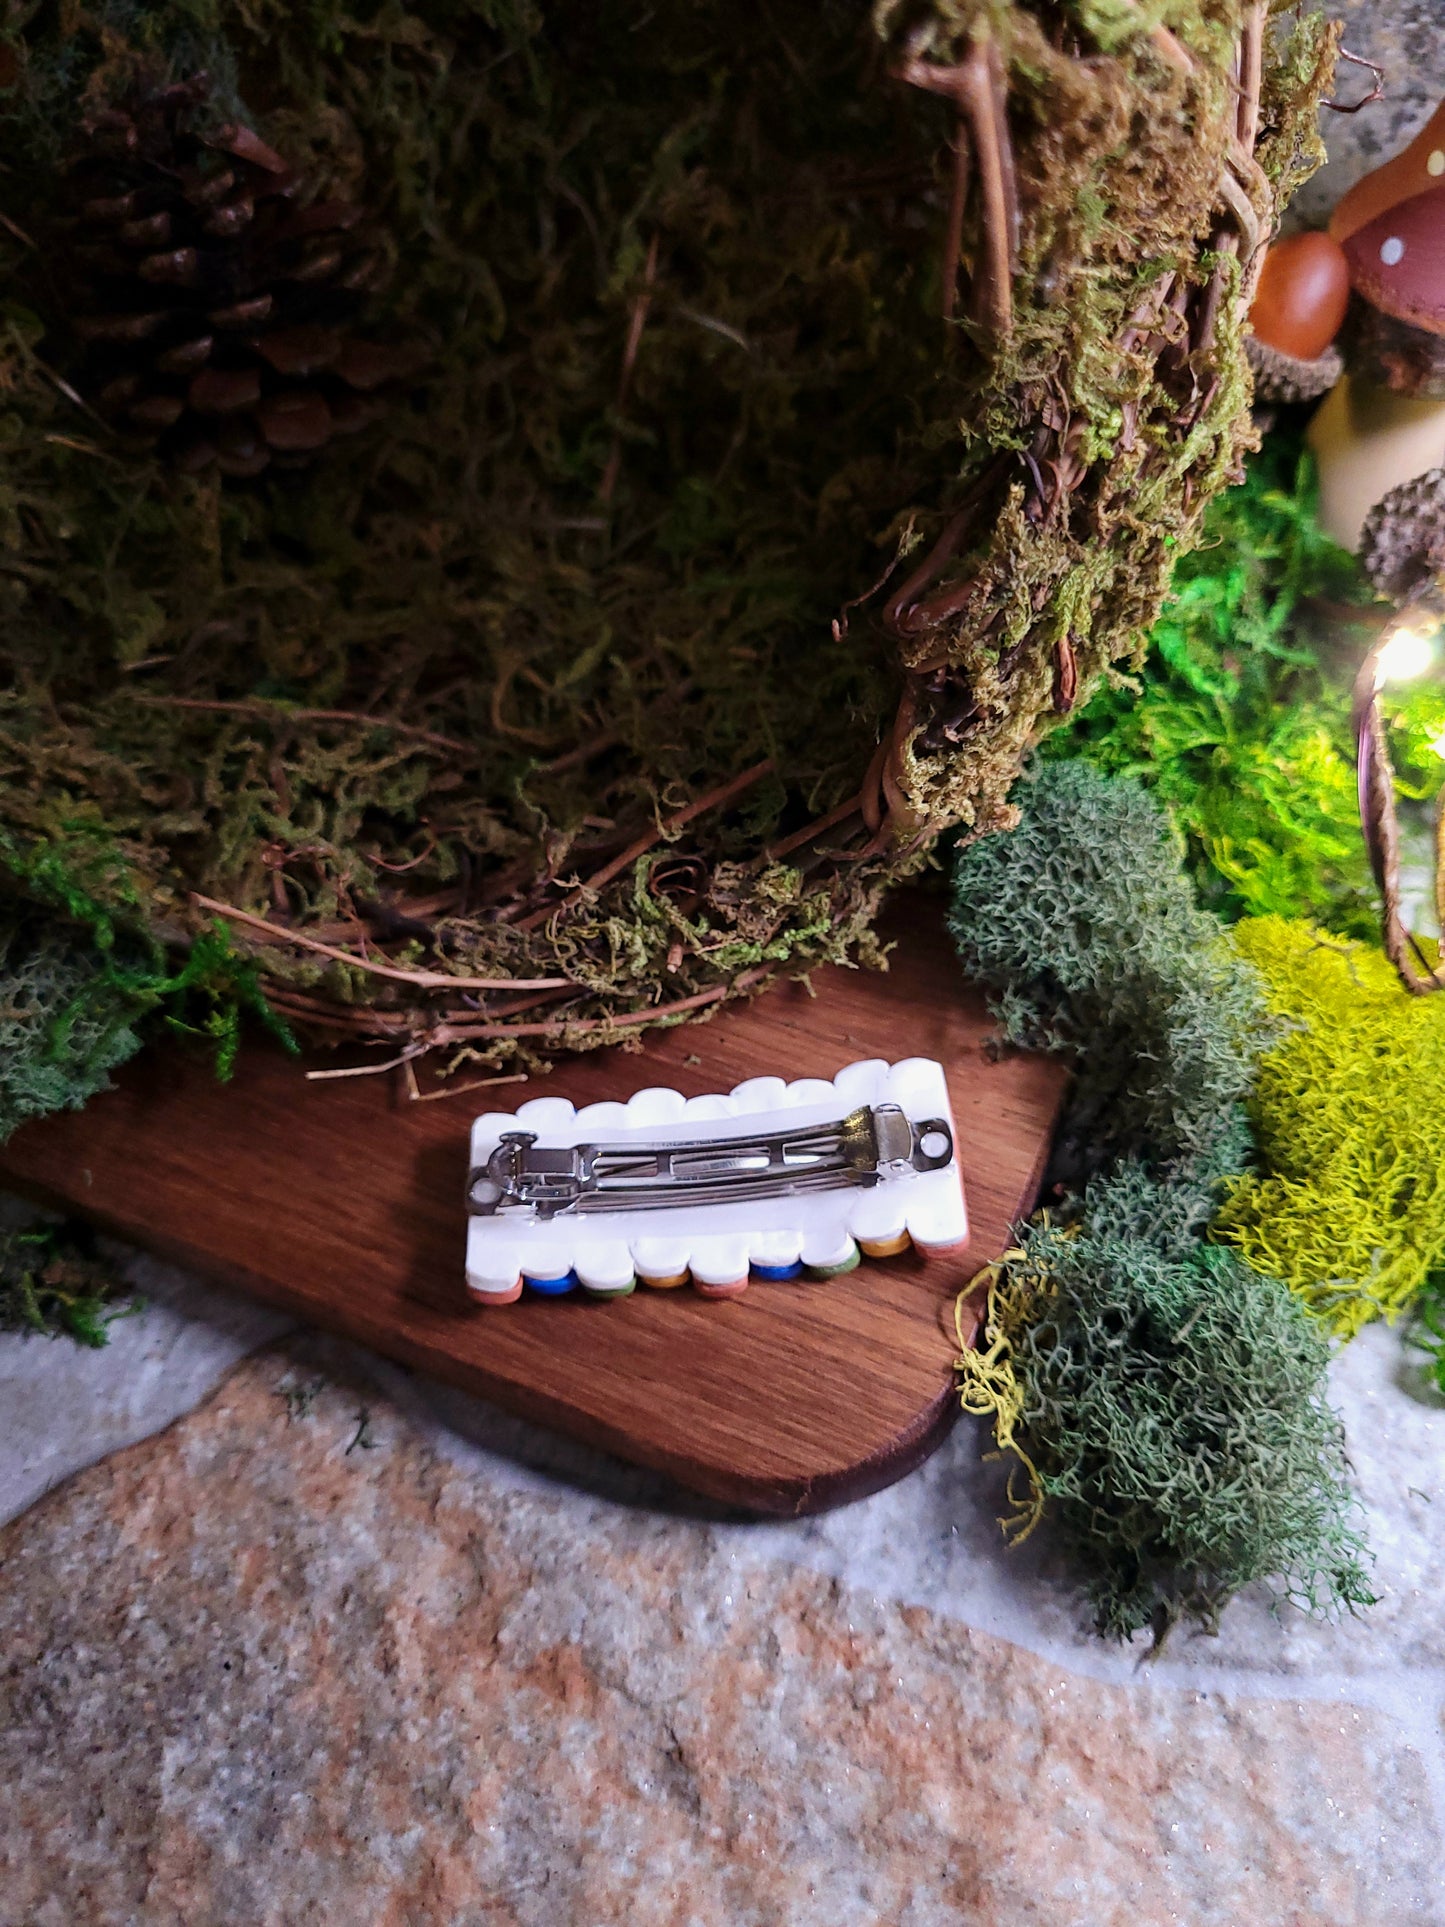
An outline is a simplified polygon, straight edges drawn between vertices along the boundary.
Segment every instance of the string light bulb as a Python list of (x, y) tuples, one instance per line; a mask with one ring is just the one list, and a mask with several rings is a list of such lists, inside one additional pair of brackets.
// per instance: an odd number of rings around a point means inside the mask
[(1379, 647), (1375, 662), (1377, 687), (1387, 683), (1398, 683), (1418, 679), (1429, 672), (1435, 661), (1435, 633), (1403, 626), (1397, 630)]

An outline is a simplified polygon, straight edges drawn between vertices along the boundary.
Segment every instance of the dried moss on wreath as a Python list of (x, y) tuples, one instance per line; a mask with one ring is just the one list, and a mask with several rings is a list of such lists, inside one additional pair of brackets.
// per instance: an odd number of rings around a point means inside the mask
[[(1279, 203), (1318, 158), (1314, 108), (1333, 60), (1331, 30), (1236, 0), (1166, 0), (1147, 9), (962, 0), (808, 9), (672, 7), (636, 24), (614, 4), (361, 6), (123, 0), (59, 9), (13, 0), (2, 17), (0, 416), (0, 823), (25, 860), (8, 884), (32, 908), (28, 871), (84, 845), (117, 927), (182, 950), (220, 918), (261, 963), (269, 1004), (312, 1034), (503, 1060), (689, 1015), (784, 968), (866, 952), (875, 902), (945, 824), (997, 827), (1026, 746), (1139, 640), (1210, 496), (1236, 474), (1249, 429), (1239, 316)], [(200, 71), (185, 153), (287, 163), (298, 209), (366, 208), (395, 268), (355, 325), (427, 364), (411, 396), (335, 460), (254, 481), (178, 473), (116, 431), (113, 391), (89, 396), (68, 250), (133, 245), (114, 225), (76, 236), (73, 158), (135, 128), (155, 90)]]

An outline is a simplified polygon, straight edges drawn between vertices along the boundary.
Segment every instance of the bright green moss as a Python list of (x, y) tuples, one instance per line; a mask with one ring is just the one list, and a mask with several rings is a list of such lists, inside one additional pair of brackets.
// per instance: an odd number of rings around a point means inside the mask
[(1263, 1169), (1234, 1181), (1215, 1230), (1257, 1268), (1284, 1279), (1333, 1329), (1348, 1337), (1374, 1316), (1396, 1316), (1445, 1263), (1445, 1133), (1440, 1125), (1445, 1082), (1445, 998), (1407, 994), (1383, 955), (1364, 945), (1339, 942), (1303, 925), (1270, 918), (1246, 921), (1234, 933), (1239, 950), (1261, 975), (1272, 1007), (1291, 1028), (1261, 1062), (1251, 1112)]
[(119, 1316), (140, 1308), (139, 1300), (131, 1299), (117, 1267), (98, 1256), (93, 1235), (82, 1224), (0, 1225), (0, 1331), (12, 1330), (49, 1336), (68, 1335), (80, 1343), (98, 1349), (107, 1343), (109, 1325)]
[[(1355, 561), (1319, 530), (1313, 464), (1292, 430), (1271, 434), (1241, 485), (1218, 497), (1207, 512), (1204, 542), (1176, 565), (1171, 598), (1152, 630), (1137, 689), (1104, 688), (1071, 726), (1048, 739), (1046, 756), (1085, 756), (1111, 773), (1136, 776), (1167, 806), (1187, 842), (1190, 872), (1203, 903), (1231, 919), (1248, 913), (1304, 917), (1346, 934), (1372, 936), (1379, 914), (1359, 832), (1350, 713), (1350, 686), (1372, 630), (1350, 616), (1367, 611), (1371, 593)], [(1445, 730), (1445, 689), (1425, 684), (1391, 693), (1386, 705), (1395, 762), (1405, 793), (1424, 797), (1440, 787), (1441, 764), (1428, 745)]]

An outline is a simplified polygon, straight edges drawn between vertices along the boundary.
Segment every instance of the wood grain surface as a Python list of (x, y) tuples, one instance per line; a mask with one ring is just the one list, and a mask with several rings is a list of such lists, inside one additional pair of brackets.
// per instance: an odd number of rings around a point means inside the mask
[[(962, 988), (936, 899), (904, 898), (887, 932), (899, 940), (887, 973), (820, 969), (811, 987), (788, 984), (706, 1022), (647, 1037), (641, 1048), (591, 1053), (560, 1063), (550, 1076), (455, 1100), (409, 1103), (389, 1076), (306, 1083), (296, 1062), (260, 1042), (243, 1051), (233, 1083), (219, 1086), (204, 1055), (176, 1049), (145, 1054), (84, 1111), (30, 1123), (0, 1152), (0, 1182), (88, 1217), (109, 1231), (544, 1424), (666, 1473), (709, 1498), (764, 1514), (815, 1511), (881, 1488), (927, 1456), (951, 1425), (952, 1304), (959, 1287), (1007, 1245), (1010, 1224), (1033, 1203), (1064, 1081), (1056, 1063), (1017, 1054), (993, 1061), (983, 1045), (993, 1028), (980, 1000)], [(735, 1301), (706, 1301), (690, 1290), (639, 1291), (619, 1302), (533, 1297), (506, 1307), (475, 1307), (462, 1284), (468, 1127), (475, 1108), (507, 1108), (546, 1091), (583, 1104), (661, 1083), (697, 1095), (761, 1074), (830, 1076), (856, 1058), (937, 1056), (948, 1071), (973, 1236), (965, 1255), (926, 1264), (914, 1257), (872, 1262), (831, 1283), (754, 1283)]]

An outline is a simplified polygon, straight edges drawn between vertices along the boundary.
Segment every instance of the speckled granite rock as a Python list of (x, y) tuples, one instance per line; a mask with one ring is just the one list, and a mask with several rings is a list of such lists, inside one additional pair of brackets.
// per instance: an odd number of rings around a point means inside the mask
[(311, 1363), (263, 1352), (171, 1431), (82, 1474), (0, 1535), (0, 1921), (47, 1927), (130, 1921), (203, 1927), (512, 1922), (539, 1927), (718, 1927), (970, 1923), (970, 1927), (1151, 1927), (1168, 1922), (1374, 1926), (1443, 1920), (1426, 1764), (1379, 1708), (1160, 1684), (1102, 1682), (921, 1606), (900, 1606), (773, 1558), (739, 1528), (666, 1517), (509, 1478), (355, 1380), (318, 1384)]

